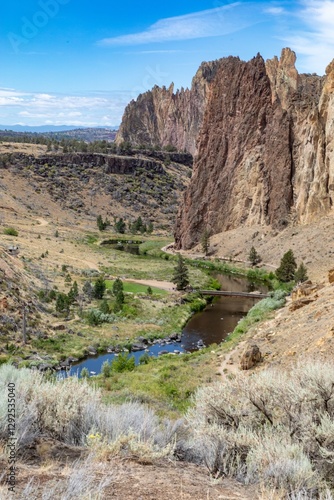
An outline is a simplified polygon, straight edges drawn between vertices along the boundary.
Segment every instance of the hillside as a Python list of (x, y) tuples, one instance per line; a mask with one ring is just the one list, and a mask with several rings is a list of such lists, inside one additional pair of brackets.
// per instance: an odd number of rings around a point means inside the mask
[[(1, 144), (0, 151), (2, 182), (2, 190), (13, 196), (17, 191), (12, 188), (20, 182), (22, 187), (20, 199), (23, 204), (39, 213), (40, 207), (49, 207), (49, 200), (57, 204), (58, 209), (66, 211), (76, 218), (83, 213), (92, 220), (100, 214), (111, 219), (115, 217), (122, 217), (128, 220), (133, 219), (141, 215), (145, 220), (150, 221), (158, 227), (172, 230), (181, 194), (188, 183), (191, 172), (191, 157), (187, 155), (162, 153), (139, 152), (126, 155), (109, 155), (85, 153), (47, 154), (44, 146), (13, 144)], [(26, 193), (33, 190), (35, 194), (29, 202)], [(47, 213), (47, 209), (43, 208), (43, 214)]]

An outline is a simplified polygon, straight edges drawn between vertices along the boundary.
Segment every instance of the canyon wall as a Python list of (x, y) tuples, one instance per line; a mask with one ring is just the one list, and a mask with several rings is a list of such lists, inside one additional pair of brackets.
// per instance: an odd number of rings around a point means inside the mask
[(174, 87), (172, 83), (169, 88), (155, 86), (152, 90), (140, 95), (136, 100), (131, 101), (125, 110), (120, 128), (116, 138), (116, 143), (119, 144), (124, 141), (129, 142), (134, 145), (146, 145), (158, 148), (172, 145), (179, 151), (186, 151), (194, 155), (196, 151), (196, 141), (201, 127), (208, 94), (208, 88), (215, 75), (219, 62), (203, 62), (193, 79), (191, 89), (182, 89), (174, 93)]
[(325, 76), (298, 74), (295, 65), (296, 55), (289, 49), (283, 49), (280, 59), (275, 58), (266, 62), (259, 55), (247, 63), (235, 58), (222, 59), (210, 89), (210, 97), (207, 104), (198, 141), (198, 155), (195, 161), (193, 175), (178, 214), (175, 235), (177, 248), (189, 248), (198, 242), (205, 228), (215, 233), (245, 225), (264, 224), (280, 229), (291, 223), (306, 223), (327, 213), (332, 208), (334, 192), (334, 157), (333, 153), (334, 129), (334, 104), (333, 100), (334, 78), (334, 63), (328, 65)]
[(236, 57), (223, 58), (208, 66), (202, 65), (193, 82), (192, 89), (173, 94), (173, 89), (154, 89), (129, 105), (121, 127), (123, 140), (135, 139), (138, 143), (140, 134), (160, 145), (172, 144), (178, 148), (196, 153), (193, 174), (178, 213), (175, 232), (176, 248), (189, 248), (198, 243), (205, 228), (215, 233), (247, 225), (263, 224), (281, 229), (291, 223), (306, 223), (328, 213), (333, 204), (334, 188), (334, 60), (327, 68), (325, 76), (298, 73), (295, 66), (296, 56), (290, 49), (283, 49), (280, 59), (276, 57), (265, 62), (259, 54), (247, 63)]

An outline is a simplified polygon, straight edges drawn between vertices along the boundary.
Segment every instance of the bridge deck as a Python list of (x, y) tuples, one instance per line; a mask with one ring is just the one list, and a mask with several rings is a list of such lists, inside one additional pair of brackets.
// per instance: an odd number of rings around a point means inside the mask
[(271, 295), (259, 293), (236, 292), (232, 291), (228, 291), (208, 290), (199, 290), (199, 292), (203, 295), (221, 296), (238, 297), (260, 298), (265, 298), (270, 296)]

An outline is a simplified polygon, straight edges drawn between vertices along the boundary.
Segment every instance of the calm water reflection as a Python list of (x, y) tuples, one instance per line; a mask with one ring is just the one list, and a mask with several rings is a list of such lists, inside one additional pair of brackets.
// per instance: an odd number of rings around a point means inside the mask
[[(193, 351), (197, 349), (197, 342), (202, 339), (206, 346), (215, 343), (220, 343), (228, 334), (232, 332), (240, 319), (246, 315), (250, 308), (258, 302), (258, 299), (241, 297), (217, 297), (212, 304), (208, 306), (201, 312), (194, 315), (187, 324), (183, 330), (182, 335), (182, 344), (186, 350)], [(221, 284), (221, 290), (240, 292), (248, 292), (256, 290), (266, 293), (267, 289), (266, 287), (248, 282), (246, 279), (223, 275), (217, 275), (216, 278)]]

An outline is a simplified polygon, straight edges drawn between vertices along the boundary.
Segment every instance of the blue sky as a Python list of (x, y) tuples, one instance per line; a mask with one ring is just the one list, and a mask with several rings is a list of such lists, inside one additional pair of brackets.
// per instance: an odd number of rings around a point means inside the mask
[(43, 124), (98, 126), (119, 124), (126, 104), (133, 98), (155, 85), (167, 85), (174, 81), (176, 88), (190, 86), (192, 78), (201, 62), (233, 55), (247, 61), (260, 52), (265, 59), (279, 56), (283, 47), (291, 47), (297, 53), (297, 69), (301, 72), (324, 74), (326, 66), (334, 57), (334, 0), (258, 1), (190, 0), (161, 2), (123, 0), (119, 2), (100, 0), (26, 0), (15, 1), (2, 0), (0, 10), (0, 124), (45, 125)]

